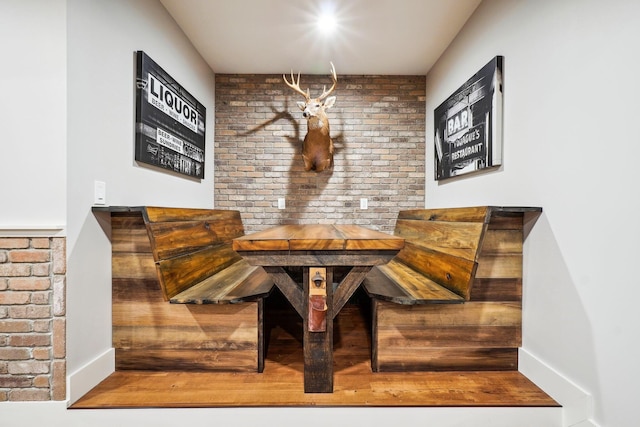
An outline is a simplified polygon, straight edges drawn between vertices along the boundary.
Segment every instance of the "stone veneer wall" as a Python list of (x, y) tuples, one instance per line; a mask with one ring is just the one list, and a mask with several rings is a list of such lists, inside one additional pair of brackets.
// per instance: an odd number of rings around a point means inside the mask
[[(302, 98), (285, 85), (281, 75), (217, 75), (216, 80), (215, 165), (215, 185), (214, 198), (216, 208), (240, 209), (247, 234), (276, 224), (299, 223), (353, 223), (392, 233), (398, 210), (425, 207), (425, 102), (426, 80), (424, 76), (338, 76), (338, 85), (333, 94), (337, 97), (336, 105), (328, 111), (332, 136), (336, 147), (333, 170), (320, 173), (304, 171), (301, 155), (301, 143), (306, 133), (306, 122), (296, 104)], [(310, 87), (311, 96), (318, 96), (331, 81), (328, 75), (302, 75), (300, 84), (303, 89)], [(286, 210), (277, 209), (277, 198), (286, 198)], [(360, 209), (360, 198), (368, 198), (368, 210)]]
[(33, 401), (64, 400), (66, 396), (66, 330), (65, 307), (66, 239), (58, 237), (0, 237), (0, 401)]

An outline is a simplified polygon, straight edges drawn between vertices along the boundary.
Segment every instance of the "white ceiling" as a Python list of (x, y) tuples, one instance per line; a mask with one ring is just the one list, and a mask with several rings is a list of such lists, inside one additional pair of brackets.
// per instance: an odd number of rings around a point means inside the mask
[[(359, 75), (425, 75), (450, 43), (482, 0), (213, 0), (160, 0), (215, 73), (244, 74), (281, 74), (293, 69), (304, 74), (323, 74), (329, 71), (329, 60), (334, 63), (338, 74)], [(315, 21), (322, 11), (333, 9), (338, 26), (333, 34), (324, 34)]]

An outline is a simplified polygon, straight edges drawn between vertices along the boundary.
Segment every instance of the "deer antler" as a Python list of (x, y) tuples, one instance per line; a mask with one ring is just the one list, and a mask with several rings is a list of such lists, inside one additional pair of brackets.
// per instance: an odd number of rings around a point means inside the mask
[(332, 62), (330, 62), (331, 66), (331, 72), (333, 81), (333, 85), (331, 87), (327, 92), (326, 87), (325, 85), (323, 88), (323, 92), (318, 98), (318, 100), (322, 100), (326, 98), (328, 95), (332, 93), (336, 86), (337, 82), (337, 77), (334, 65)]
[(283, 73), (283, 78), (286, 84), (295, 91), (302, 95), (308, 101), (310, 100), (310, 96), (308, 88), (306, 93), (301, 89), (299, 85), (300, 79), (300, 73), (298, 73), (297, 82), (294, 77), (293, 70), (291, 70), (291, 78), (292, 82), (290, 84), (287, 80), (286, 76)]

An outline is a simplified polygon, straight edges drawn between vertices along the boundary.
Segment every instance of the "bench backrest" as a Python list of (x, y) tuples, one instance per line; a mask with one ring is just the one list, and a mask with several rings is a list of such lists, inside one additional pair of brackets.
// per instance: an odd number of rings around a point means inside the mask
[(396, 256), (397, 260), (418, 271), (433, 281), (468, 300), (478, 264), (478, 259), (483, 243), (484, 236), (492, 216), (517, 214), (522, 215), (523, 210), (531, 208), (504, 208), (488, 206), (477, 207), (438, 209), (423, 209), (400, 211), (397, 220), (394, 234), (405, 238), (405, 248)]
[(232, 240), (245, 234), (239, 211), (229, 210), (190, 209), (155, 207), (143, 207), (143, 216), (149, 237), (160, 284), (166, 301), (186, 289), (242, 259), (231, 247)]

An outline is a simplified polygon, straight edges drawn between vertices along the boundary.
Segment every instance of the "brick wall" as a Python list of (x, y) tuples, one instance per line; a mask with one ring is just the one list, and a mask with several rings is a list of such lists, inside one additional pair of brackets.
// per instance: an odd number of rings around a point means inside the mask
[[(338, 76), (338, 85), (334, 93), (338, 97), (335, 106), (328, 110), (332, 136), (336, 147), (333, 170), (320, 173), (304, 171), (301, 155), (301, 143), (306, 133), (306, 122), (296, 104), (301, 98), (285, 85), (280, 75), (217, 75), (216, 80), (215, 166), (215, 207), (241, 210), (246, 233), (273, 225), (289, 223), (355, 223), (388, 232), (392, 232), (398, 210), (425, 207), (425, 76)], [(301, 79), (301, 88), (310, 87), (312, 96), (317, 96), (330, 81), (329, 75), (304, 75)], [(277, 209), (277, 198), (286, 198), (286, 210)], [(368, 198), (368, 210), (360, 210), (360, 198)]]
[(66, 396), (66, 357), (65, 290), (66, 257), (64, 238), (33, 237), (0, 237), (0, 401), (31, 401), (64, 400)]

